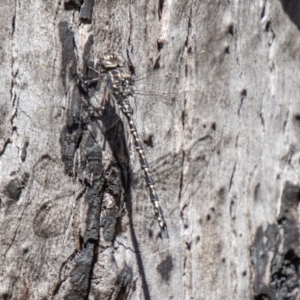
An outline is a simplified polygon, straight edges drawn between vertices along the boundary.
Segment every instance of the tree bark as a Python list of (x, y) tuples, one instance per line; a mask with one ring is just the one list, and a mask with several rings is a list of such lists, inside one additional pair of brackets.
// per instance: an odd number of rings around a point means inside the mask
[[(68, 299), (72, 300), (89, 299), (300, 299), (299, 201), (300, 197), (300, 142), (300, 100), (298, 96), (300, 59), (300, 4), (297, 0), (225, 1), (135, 1), (49, 0), (15, 1), (2, 0), (0, 7), (1, 66), (0, 71), (0, 137), (0, 229), (1, 245), (0, 299)], [(109, 52), (124, 57), (126, 71), (135, 78), (135, 96), (128, 99), (134, 111), (134, 118), (156, 185), (156, 189), (168, 228), (169, 240), (161, 237), (129, 128), (104, 80), (86, 86), (78, 83), (99, 76), (91, 67), (99, 70), (100, 59)]]

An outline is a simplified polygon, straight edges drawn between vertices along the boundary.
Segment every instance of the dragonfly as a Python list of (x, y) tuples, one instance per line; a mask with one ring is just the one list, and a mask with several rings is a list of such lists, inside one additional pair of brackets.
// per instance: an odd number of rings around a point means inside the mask
[(142, 143), (136, 128), (133, 116), (133, 111), (128, 98), (134, 95), (134, 80), (131, 74), (126, 73), (124, 70), (124, 60), (115, 54), (108, 54), (103, 56), (100, 65), (102, 71), (99, 71), (90, 67), (88, 67), (100, 75), (93, 79), (82, 81), (87, 86), (100, 80), (104, 80), (109, 91), (115, 100), (128, 122), (130, 132), (133, 138), (135, 148), (139, 156), (141, 167), (144, 173), (146, 183), (154, 210), (154, 215), (160, 228), (161, 236), (164, 238), (168, 238), (168, 233), (167, 226), (162, 209), (159, 203), (159, 198), (155, 189), (155, 183), (152, 177), (149, 165), (146, 158)]

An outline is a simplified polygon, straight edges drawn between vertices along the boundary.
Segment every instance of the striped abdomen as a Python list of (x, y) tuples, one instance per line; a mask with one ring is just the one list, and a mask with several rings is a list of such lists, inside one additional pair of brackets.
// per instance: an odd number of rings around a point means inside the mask
[(129, 104), (125, 99), (119, 102), (120, 108), (127, 119), (129, 124), (130, 130), (134, 140), (134, 144), (137, 152), (138, 152), (141, 166), (144, 172), (146, 183), (149, 190), (150, 198), (154, 208), (155, 216), (157, 220), (161, 230), (162, 236), (168, 237), (166, 223), (163, 216), (162, 210), (159, 204), (159, 200), (155, 190), (155, 185), (154, 181), (151, 176), (148, 163), (145, 157), (142, 145), (139, 138), (132, 116), (133, 111)]

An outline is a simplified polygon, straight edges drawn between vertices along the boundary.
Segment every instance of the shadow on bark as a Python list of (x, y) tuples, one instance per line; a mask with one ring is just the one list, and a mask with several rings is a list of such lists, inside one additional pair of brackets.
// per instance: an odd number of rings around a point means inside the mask
[(150, 294), (144, 268), (140, 250), (138, 244), (137, 238), (135, 233), (133, 224), (132, 219), (133, 221), (132, 204), (132, 198), (130, 194), (126, 200), (127, 202), (127, 208), (129, 219), (130, 232), (133, 244), (134, 250), (136, 257), (139, 273), (141, 277), (142, 288), (143, 290), (145, 300), (150, 300)]
[[(106, 110), (111, 112), (114, 116), (112, 119), (118, 118), (117, 119), (120, 126), (115, 126), (112, 128), (108, 128), (112, 125), (109, 119), (104, 121), (102, 117), (102, 123), (104, 127), (104, 133), (105, 137), (113, 152), (115, 157), (119, 163), (120, 167), (122, 170), (123, 177), (122, 179), (124, 187), (127, 192), (125, 198), (129, 219), (130, 232), (136, 257), (139, 273), (141, 277), (142, 286), (144, 294), (145, 300), (149, 300), (151, 299), (142, 259), (139, 248), (137, 238), (135, 233), (133, 224), (132, 201), (132, 196), (130, 192), (131, 180), (127, 178), (128, 174), (128, 166), (130, 166), (129, 155), (129, 151), (126, 143), (123, 123), (120, 118), (116, 112), (114, 107), (108, 102)], [(122, 163), (124, 160), (125, 157), (125, 163)], [(111, 98), (110, 101), (114, 101)]]
[(297, 26), (298, 30), (300, 30), (300, 1), (298, 0), (280, 0), (282, 7), (293, 23)]

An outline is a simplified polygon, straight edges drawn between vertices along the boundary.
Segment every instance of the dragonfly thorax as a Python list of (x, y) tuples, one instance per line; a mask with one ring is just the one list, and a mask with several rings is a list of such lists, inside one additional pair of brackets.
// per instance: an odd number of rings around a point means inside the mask
[(121, 70), (120, 69), (116, 69), (114, 70), (108, 71), (108, 83), (109, 87), (113, 92), (113, 94), (117, 97), (123, 97), (123, 98), (134, 95), (133, 94), (133, 87), (134, 81), (130, 75), (125, 73)]
[(124, 61), (121, 57), (114, 54), (108, 54), (103, 56), (101, 63), (101, 68), (103, 69), (103, 73), (107, 74), (109, 88), (117, 98), (121, 97), (125, 98), (133, 95), (133, 87), (134, 81), (130, 74), (126, 74), (123, 70), (124, 65)]

